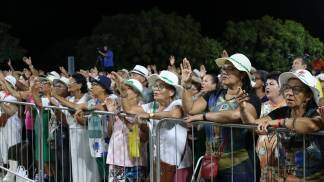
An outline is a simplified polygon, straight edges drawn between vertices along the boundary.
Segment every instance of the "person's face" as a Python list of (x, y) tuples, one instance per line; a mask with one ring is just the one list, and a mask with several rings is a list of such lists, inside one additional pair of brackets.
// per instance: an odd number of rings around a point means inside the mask
[(19, 82), (23, 84), (25, 86), (29, 86), (28, 80), (27, 80), (22, 76), (19, 77)]
[(195, 87), (197, 86), (193, 84), (190, 89), (193, 95), (195, 95), (199, 93), (199, 91), (197, 87)]
[(290, 78), (287, 84), (282, 86), (282, 88), (281, 88), (286, 102), (288, 107), (292, 108), (301, 106), (304, 103), (308, 102), (311, 98), (311, 94), (309, 93), (307, 93), (307, 88), (300, 80), (293, 78), (291, 80)]
[(27, 77), (25, 78), (30, 78), (31, 74), (31, 73), (28, 69), (24, 68), (23, 70), (23, 74)]
[(71, 92), (77, 91), (81, 89), (81, 84), (78, 84), (74, 78), (72, 77), (70, 77), (69, 80), (68, 91)]
[(58, 83), (54, 83), (53, 86), (55, 93), (56, 93), (60, 96), (62, 97), (66, 97), (68, 94), (68, 89), (66, 85), (60, 82), (56, 82)]
[(213, 79), (212, 76), (207, 74), (207, 75), (204, 76), (202, 80), (202, 88), (201, 90), (205, 92), (208, 92), (216, 89), (216, 83), (213, 83)]
[(50, 91), (51, 87), (51, 85), (49, 81), (47, 80), (41, 80), (40, 83), (40, 91), (44, 93), (48, 93)]
[(270, 98), (275, 98), (280, 96), (280, 89), (279, 85), (277, 81), (273, 79), (267, 79), (265, 87), (265, 92), (267, 97)]
[(294, 60), (292, 65), (292, 69), (295, 70), (302, 69), (306, 69), (306, 65), (304, 64), (303, 63), (301, 59), (299, 58), (298, 58)]
[(241, 82), (241, 78), (240, 80), (241, 75), (240, 71), (237, 70), (231, 62), (227, 61), (221, 68), (221, 80), (223, 85), (227, 86), (234, 85)]
[(90, 84), (92, 85), (91, 89), (91, 92), (94, 97), (99, 98), (97, 97), (105, 92), (105, 89), (101, 87), (98, 83), (94, 82)]
[(145, 77), (139, 74), (135, 73), (131, 73), (130, 76), (131, 80), (132, 79), (138, 80), (140, 83), (144, 84), (146, 80)]
[(159, 101), (166, 100), (171, 100), (175, 93), (171, 86), (167, 85), (167, 84), (160, 80), (157, 80), (155, 84), (152, 88), (153, 90), (154, 101), (155, 100), (159, 102)]
[(255, 73), (253, 74), (255, 78), (255, 84), (254, 88), (262, 88), (264, 86), (264, 82), (263, 82), (259, 73)]
[(125, 89), (126, 92), (128, 97), (132, 98), (136, 98), (140, 96), (139, 95), (135, 90), (134, 92), (133, 88), (127, 85), (125, 86), (126, 90)]

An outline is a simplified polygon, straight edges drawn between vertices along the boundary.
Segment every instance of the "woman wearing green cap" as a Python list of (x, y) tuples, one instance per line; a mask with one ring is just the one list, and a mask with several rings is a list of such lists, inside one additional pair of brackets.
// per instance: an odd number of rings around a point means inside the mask
[[(148, 138), (145, 134), (147, 129), (145, 124), (138, 124), (135, 117), (128, 116), (123, 118), (119, 116), (110, 116), (108, 130), (111, 136), (108, 148), (107, 164), (109, 165), (109, 181), (145, 181), (146, 152), (146, 142)], [(140, 103), (142, 98), (143, 91), (143, 87), (141, 83), (134, 79), (122, 80), (121, 76), (114, 72), (112, 77), (115, 81), (122, 100), (127, 100), (127, 105), (128, 107), (127, 112), (130, 114), (135, 114), (141, 111)], [(118, 110), (122, 110), (126, 111), (124, 107), (120, 108), (118, 105), (116, 100), (108, 99), (106, 101), (107, 110), (111, 112), (117, 112)]]

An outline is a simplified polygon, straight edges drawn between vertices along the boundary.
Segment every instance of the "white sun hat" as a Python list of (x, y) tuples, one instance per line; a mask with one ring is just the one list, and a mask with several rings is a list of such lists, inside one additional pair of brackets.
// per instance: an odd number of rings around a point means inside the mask
[(141, 96), (143, 96), (143, 87), (141, 83), (137, 80), (133, 79), (128, 79), (124, 81), (124, 85), (125, 84), (131, 87), (136, 91), (139, 93), (140, 93)]
[(172, 72), (164, 70), (162, 71), (161, 71), (159, 75), (157, 74), (152, 74), (148, 79), (149, 87), (151, 87), (155, 84), (157, 80), (160, 80), (171, 86), (175, 88), (176, 92), (176, 98), (181, 98), (183, 87), (179, 85), (179, 79), (177, 75)]
[(60, 79), (60, 75), (55, 71), (51, 71), (46, 77), (50, 82), (52, 82), (56, 79)]
[(56, 78), (52, 81), (55, 83), (57, 81), (62, 83), (67, 86), (69, 85), (69, 79), (66, 77), (62, 76), (62, 77), (58, 79)]
[(229, 57), (224, 57), (216, 59), (215, 61), (218, 67), (220, 67), (224, 65), (226, 61), (228, 61), (232, 63), (237, 70), (244, 72), (246, 72), (250, 80), (251, 86), (255, 85), (254, 79), (251, 73), (252, 69), (252, 66), (250, 60), (244, 55), (240, 53), (235, 53), (237, 54), (234, 54)]
[(133, 70), (129, 72), (131, 73), (136, 73), (140, 75), (141, 75), (147, 79), (148, 75), (149, 77), (149, 72), (147, 68), (143, 66), (139, 65), (136, 65), (133, 69)]
[(16, 82), (17, 82), (15, 77), (14, 77), (11, 75), (7, 75), (5, 78), (6, 81), (9, 82), (14, 88), (16, 86)]
[(294, 78), (298, 79), (303, 83), (309, 87), (313, 93), (314, 100), (318, 105), (320, 97), (320, 92), (317, 88), (317, 80), (308, 70), (300, 69), (293, 72), (285, 72), (279, 75), (279, 83), (280, 87), (281, 87), (287, 83), (289, 79)]

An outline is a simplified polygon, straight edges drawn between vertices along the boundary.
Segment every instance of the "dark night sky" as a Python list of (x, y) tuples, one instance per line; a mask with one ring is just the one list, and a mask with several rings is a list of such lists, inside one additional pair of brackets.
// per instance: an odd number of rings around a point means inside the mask
[(12, 0), (7, 2), (0, 1), (0, 21), (12, 25), (10, 33), (21, 40), (21, 45), (28, 50), (29, 54), (36, 57), (47, 47), (59, 40), (69, 39), (67, 38), (77, 39), (90, 34), (92, 29), (101, 19), (102, 15), (112, 15), (120, 13), (136, 13), (142, 10), (148, 10), (153, 7), (157, 7), (164, 12), (168, 13), (174, 11), (181, 15), (191, 14), (202, 26), (202, 32), (204, 36), (215, 37), (221, 35), (222, 31), (227, 20), (232, 20), (237, 21), (241, 20), (261, 17), (267, 14), (277, 18), (290, 19), (297, 21), (303, 24), (312, 35), (319, 38), (324, 42), (324, 0), (303, 1), (283, 0), (279, 1), (273, 0), (260, 0), (256, 2), (247, 0), (229, 0), (221, 1), (193, 0), (195, 1), (148, 0), (98, 1), (94, 0), (86, 2), (70, 2), (49, 1), (37, 2)]

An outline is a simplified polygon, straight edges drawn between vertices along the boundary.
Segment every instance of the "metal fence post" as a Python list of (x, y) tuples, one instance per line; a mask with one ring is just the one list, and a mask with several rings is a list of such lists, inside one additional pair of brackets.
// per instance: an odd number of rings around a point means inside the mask
[(38, 115), (39, 129), (38, 127), (39, 136), (38, 134), (39, 148), (39, 153), (38, 170), (38, 174), (39, 182), (43, 182), (44, 178), (44, 169), (43, 152), (43, 120), (42, 116), (43, 114), (43, 109), (36, 106), (35, 107), (36, 111)]

